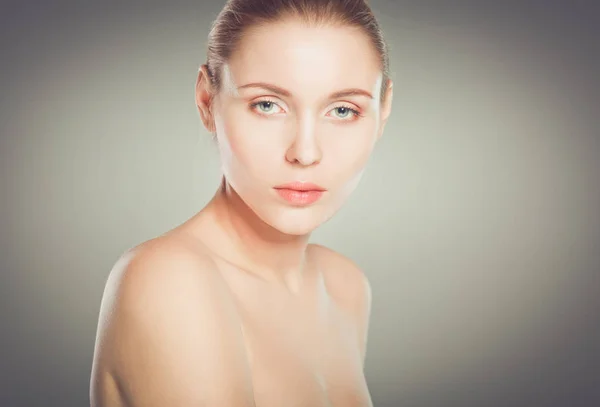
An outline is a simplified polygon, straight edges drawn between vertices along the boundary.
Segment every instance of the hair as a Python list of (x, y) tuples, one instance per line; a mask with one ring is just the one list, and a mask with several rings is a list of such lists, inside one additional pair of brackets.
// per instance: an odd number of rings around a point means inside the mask
[(206, 66), (209, 78), (214, 91), (218, 93), (222, 86), (222, 69), (229, 59), (245, 33), (251, 28), (279, 21), (289, 17), (294, 17), (311, 26), (334, 25), (356, 27), (361, 29), (368, 37), (378, 55), (383, 77), (379, 100), (383, 101), (389, 78), (389, 65), (388, 48), (378, 22), (366, 0), (228, 0), (226, 4), (213, 23), (208, 37)]

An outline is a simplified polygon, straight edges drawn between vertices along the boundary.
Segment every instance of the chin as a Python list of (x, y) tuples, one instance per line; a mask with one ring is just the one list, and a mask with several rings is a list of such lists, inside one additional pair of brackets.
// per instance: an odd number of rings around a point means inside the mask
[(280, 232), (287, 235), (298, 236), (308, 235), (326, 221), (331, 216), (326, 216), (321, 210), (314, 208), (288, 208), (278, 211), (271, 211), (268, 215), (260, 216), (264, 222)]
[(294, 224), (287, 222), (282, 222), (278, 224), (270, 225), (283, 234), (294, 236), (305, 236), (313, 232), (319, 225), (300, 225)]

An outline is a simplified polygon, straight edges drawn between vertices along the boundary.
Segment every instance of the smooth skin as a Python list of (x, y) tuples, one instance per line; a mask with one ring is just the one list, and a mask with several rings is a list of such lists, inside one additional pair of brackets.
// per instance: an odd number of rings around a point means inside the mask
[[(349, 259), (325, 247), (308, 243), (310, 232), (333, 216), (357, 185), (374, 146), (382, 133), (391, 109), (392, 89), (390, 81), (383, 104), (378, 100), (382, 77), (377, 57), (366, 36), (356, 28), (340, 26), (307, 27), (293, 18), (250, 30), (223, 70), (223, 88), (218, 93), (210, 86), (205, 65), (200, 68), (196, 89), (196, 101), (203, 124), (216, 138), (222, 162), (223, 182), (213, 199), (191, 219), (163, 235), (130, 249), (118, 260), (110, 274), (102, 300), (93, 364), (90, 393), (92, 406), (162, 407), (166, 406), (197, 407), (355, 407), (373, 406), (363, 373), (371, 299), (370, 284), (361, 270)], [(272, 187), (292, 181), (310, 181), (328, 189), (319, 201), (308, 206), (294, 206), (277, 195)], [(331, 95), (352, 88), (352, 94)]]

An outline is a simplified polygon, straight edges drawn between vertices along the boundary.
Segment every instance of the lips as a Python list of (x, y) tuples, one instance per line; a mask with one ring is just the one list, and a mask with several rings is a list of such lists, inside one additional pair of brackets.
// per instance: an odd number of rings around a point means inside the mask
[(275, 189), (286, 189), (298, 191), (325, 191), (325, 188), (324, 188), (312, 183), (296, 181), (291, 183), (286, 184), (275, 187)]
[(302, 206), (312, 204), (321, 198), (326, 189), (318, 185), (307, 182), (294, 182), (285, 184), (275, 187), (276, 192), (287, 202), (297, 206)]

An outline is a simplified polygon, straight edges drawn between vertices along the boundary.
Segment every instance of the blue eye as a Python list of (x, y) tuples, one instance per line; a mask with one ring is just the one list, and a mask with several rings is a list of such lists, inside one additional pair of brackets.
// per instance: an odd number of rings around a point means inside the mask
[(350, 110), (344, 107), (338, 107), (334, 109), (338, 112), (338, 116), (345, 117), (350, 113)]
[(267, 115), (274, 113), (273, 108), (275, 106), (279, 106), (274, 101), (268, 100), (261, 100), (250, 104), (250, 109), (255, 111), (256, 107), (259, 107), (260, 112)]
[(339, 113), (335, 115), (339, 118), (344, 119), (350, 115), (354, 117), (358, 117), (361, 115), (360, 114), (357, 110), (352, 108), (348, 106), (339, 106), (333, 109), (333, 110), (338, 112)]
[(345, 107), (338, 107), (334, 109), (337, 111), (338, 115), (338, 117), (344, 117), (348, 116), (348, 114), (352, 113), (350, 109)]
[(264, 111), (268, 112), (273, 106), (273, 102), (263, 101), (257, 104), (257, 106), (261, 107), (261, 110)]
[[(255, 111), (258, 106), (258, 113), (265, 115), (271, 115), (277, 112), (273, 109), (280, 106), (277, 103), (271, 100), (266, 99), (254, 102), (249, 105), (250, 109)], [(343, 121), (349, 121), (348, 117), (358, 118), (362, 116), (359, 111), (349, 106), (343, 105), (336, 107), (331, 110), (335, 112), (335, 116)]]

